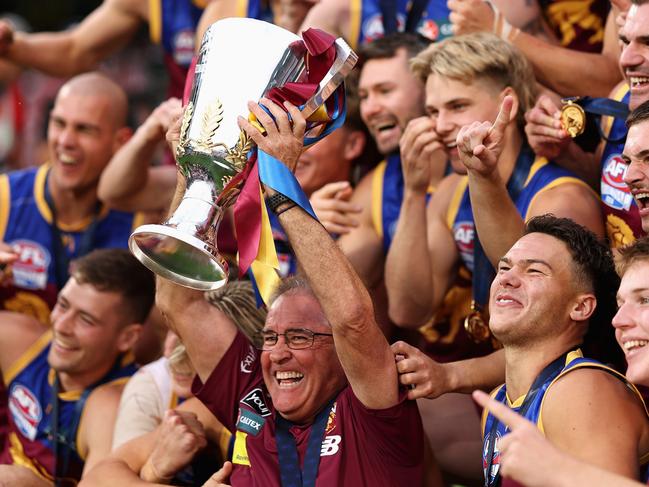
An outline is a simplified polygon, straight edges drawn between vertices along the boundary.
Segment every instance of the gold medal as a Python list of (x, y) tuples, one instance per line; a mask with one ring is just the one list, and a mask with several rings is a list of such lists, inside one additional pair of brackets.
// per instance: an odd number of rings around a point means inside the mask
[(586, 114), (582, 107), (576, 103), (574, 103), (572, 99), (565, 99), (561, 101), (565, 104), (561, 108), (560, 120), (563, 127), (573, 139), (574, 138), (580, 135), (584, 132), (586, 123)]
[(475, 301), (472, 301), (471, 306), (471, 312), (465, 317), (464, 324), (465, 330), (475, 343), (480, 343), (486, 341), (490, 336), (490, 330), (481, 312), (476, 305)]

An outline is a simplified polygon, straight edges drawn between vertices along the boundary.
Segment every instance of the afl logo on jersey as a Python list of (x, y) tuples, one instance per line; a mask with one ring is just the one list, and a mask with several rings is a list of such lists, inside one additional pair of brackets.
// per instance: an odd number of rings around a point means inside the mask
[(619, 154), (614, 154), (609, 157), (604, 165), (601, 183), (601, 197), (603, 202), (610, 207), (622, 210), (629, 210), (633, 199), (626, 184), (625, 185), (624, 178), (628, 166)]
[(469, 270), (473, 272), (474, 250), (475, 228), (473, 223), (469, 221), (460, 221), (453, 226), (453, 233), (455, 242), (462, 259)]
[(38, 425), (42, 418), (42, 409), (40, 404), (33, 393), (27, 388), (20, 384), (14, 384), (11, 388), (9, 395), (8, 406), (18, 430), (26, 437), (32, 441), (36, 438)]
[(51, 259), (49, 251), (44, 247), (38, 243), (30, 240), (18, 240), (11, 243), (14, 249), (19, 255), (19, 259), (13, 265), (13, 274), (14, 284), (18, 287), (26, 289), (45, 289), (47, 282), (48, 272), (48, 268)]
[(460, 252), (468, 252), (473, 253), (474, 246), (475, 230), (473, 223), (469, 222), (458, 222), (454, 227), (454, 238)]
[(603, 179), (605, 183), (615, 188), (623, 190), (628, 192), (628, 187), (624, 181), (624, 177), (628, 166), (619, 154), (614, 154), (608, 158), (603, 171)]

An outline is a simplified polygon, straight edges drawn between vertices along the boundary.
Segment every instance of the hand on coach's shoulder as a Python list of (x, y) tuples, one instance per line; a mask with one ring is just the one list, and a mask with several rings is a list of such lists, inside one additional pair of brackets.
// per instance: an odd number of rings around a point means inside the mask
[(453, 390), (451, 382), (451, 378), (446, 367), (430, 358), (420, 350), (402, 341), (398, 341), (391, 346), (393, 352), (395, 356), (397, 370), (399, 375), (399, 381), (401, 385), (408, 387), (408, 399), (412, 400), (422, 398), (434, 399), (445, 393)]

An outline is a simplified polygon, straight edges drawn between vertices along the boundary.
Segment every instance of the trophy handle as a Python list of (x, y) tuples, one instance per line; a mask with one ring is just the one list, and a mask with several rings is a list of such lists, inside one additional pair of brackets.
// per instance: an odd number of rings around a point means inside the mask
[(304, 107), (301, 111), (305, 119), (311, 116), (341, 84), (345, 78), (353, 68), (358, 60), (358, 56), (341, 37), (335, 40), (336, 58), (330, 69), (321, 81), (315, 94), (305, 103)]

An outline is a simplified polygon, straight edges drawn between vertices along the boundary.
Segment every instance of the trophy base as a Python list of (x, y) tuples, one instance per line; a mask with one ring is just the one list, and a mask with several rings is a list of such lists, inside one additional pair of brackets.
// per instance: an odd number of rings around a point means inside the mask
[(179, 231), (172, 227), (161, 225), (150, 224), (138, 227), (129, 238), (129, 247), (134, 256), (144, 265), (158, 275), (185, 287), (203, 291), (215, 290), (227, 283), (228, 264), (213, 248), (197, 238)]

